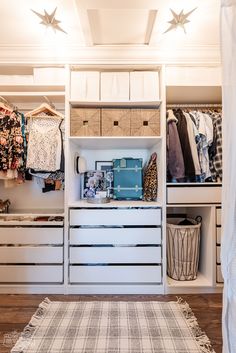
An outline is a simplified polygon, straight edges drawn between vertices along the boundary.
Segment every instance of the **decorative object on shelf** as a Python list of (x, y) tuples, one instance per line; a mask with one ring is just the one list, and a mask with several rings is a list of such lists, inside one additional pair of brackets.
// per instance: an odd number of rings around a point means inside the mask
[(142, 158), (124, 158), (120, 159), (113, 159), (114, 185), (114, 193), (113, 198), (119, 200), (141, 200), (143, 195), (142, 180)]
[(113, 198), (113, 190), (114, 184), (113, 179), (114, 181), (113, 168), (113, 162), (111, 161), (95, 161), (95, 169), (105, 171), (106, 186), (107, 190), (107, 197)]
[(50, 15), (44, 8), (44, 15), (41, 14), (33, 10), (30, 10), (35, 14), (42, 20), (40, 23), (41, 24), (45, 26), (47, 27), (45, 28), (51, 28), (55, 31), (53, 32), (56, 33), (56, 31), (60, 31), (66, 34), (68, 33), (60, 27), (59, 23), (61, 23), (61, 21), (57, 20), (55, 17), (57, 8), (55, 8), (53, 12)]
[(110, 198), (108, 197), (92, 198), (88, 197), (87, 200), (88, 203), (97, 204), (101, 204), (108, 203), (110, 202)]
[(81, 174), (86, 172), (87, 168), (87, 166), (86, 159), (84, 157), (80, 156), (77, 154), (76, 153), (75, 160), (75, 170), (77, 174)]
[(9, 211), (9, 207), (11, 203), (9, 199), (8, 199), (4, 201), (0, 199), (0, 213), (8, 213)]
[(186, 32), (185, 25), (190, 22), (188, 19), (188, 17), (198, 8), (194, 8), (194, 9), (185, 14), (183, 8), (179, 14), (178, 14), (174, 11), (171, 8), (170, 10), (173, 16), (173, 19), (170, 21), (167, 22), (171, 24), (170, 25), (169, 28), (163, 33), (166, 33), (170, 31), (179, 28), (177, 27), (181, 27), (183, 30), (185, 34)]
[(151, 156), (149, 161), (147, 165), (144, 169), (144, 173), (143, 180), (144, 178), (143, 187), (143, 200), (146, 201), (156, 201), (157, 199), (158, 178), (157, 163), (157, 154), (153, 153)]
[(86, 171), (83, 175), (83, 177), (82, 198), (95, 198), (96, 192), (101, 191), (106, 191), (105, 184), (105, 171), (91, 170), (88, 171)]

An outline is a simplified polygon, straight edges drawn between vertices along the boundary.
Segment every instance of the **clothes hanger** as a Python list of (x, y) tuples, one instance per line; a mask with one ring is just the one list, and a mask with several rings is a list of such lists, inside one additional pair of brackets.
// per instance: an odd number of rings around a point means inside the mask
[(5, 113), (12, 113), (14, 109), (14, 108), (6, 99), (1, 96), (0, 97), (0, 109), (3, 113), (7, 114)]
[[(51, 104), (44, 102), (46, 103), (43, 103), (38, 107), (29, 112), (28, 111), (25, 115), (26, 118), (47, 118), (59, 118), (60, 120), (64, 119), (64, 118), (63, 114), (62, 114), (55, 109), (55, 107)], [(40, 117), (40, 114), (44, 114), (43, 113), (47, 115), (41, 115)], [(49, 100), (48, 101), (49, 103)]]

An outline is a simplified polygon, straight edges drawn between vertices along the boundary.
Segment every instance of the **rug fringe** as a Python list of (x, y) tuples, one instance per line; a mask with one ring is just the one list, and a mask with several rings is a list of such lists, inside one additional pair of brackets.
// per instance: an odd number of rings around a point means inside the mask
[(180, 297), (177, 297), (177, 303), (180, 307), (182, 312), (183, 313), (190, 328), (196, 340), (196, 341), (199, 345), (202, 352), (203, 353), (215, 353), (210, 341), (205, 332), (200, 329), (197, 319), (194, 314), (192, 310), (189, 306), (189, 304)]
[(46, 298), (39, 304), (38, 308), (35, 313), (31, 318), (30, 322), (29, 323), (24, 329), (14, 347), (12, 348), (11, 353), (24, 353), (24, 352), (27, 348), (31, 342), (32, 337), (35, 331), (48, 308), (51, 302), (48, 298)]

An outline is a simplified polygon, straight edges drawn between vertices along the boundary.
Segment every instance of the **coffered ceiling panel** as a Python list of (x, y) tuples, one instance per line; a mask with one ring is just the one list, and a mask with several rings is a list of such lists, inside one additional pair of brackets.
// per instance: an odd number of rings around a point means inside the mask
[(116, 45), (149, 44), (150, 39), (157, 12), (156, 10), (118, 9), (104, 9), (100, 10), (87, 10), (89, 24), (91, 29), (92, 41), (94, 45)]
[[(96, 57), (96, 61), (100, 59), (106, 51), (106, 59), (123, 57), (146, 58), (165, 61), (166, 56), (172, 60), (182, 57), (189, 58), (202, 57), (204, 62), (204, 55), (209, 62), (212, 57), (219, 58), (220, 41), (219, 36), (220, 0), (49, 0), (0, 0), (1, 19), (0, 24), (0, 61), (15, 59), (26, 61), (48, 58), (53, 61), (57, 60), (72, 61), (82, 57), (84, 61)], [(67, 33), (58, 32), (54, 33), (40, 24), (40, 19), (31, 10), (43, 14), (45, 9), (50, 15), (56, 7), (56, 20), (61, 21), (60, 25)], [(197, 9), (188, 17), (190, 22), (186, 24), (186, 35), (181, 28), (165, 33), (172, 18), (171, 8), (178, 14), (183, 10), (185, 14), (195, 8)]]

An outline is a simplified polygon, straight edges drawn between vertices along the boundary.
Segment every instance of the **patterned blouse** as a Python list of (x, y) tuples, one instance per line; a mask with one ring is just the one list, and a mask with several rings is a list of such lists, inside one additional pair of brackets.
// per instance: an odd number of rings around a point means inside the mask
[(0, 116), (0, 171), (16, 170), (21, 172), (25, 172), (26, 162), (26, 152), (27, 148), (26, 133), (26, 122), (23, 114), (15, 111), (8, 115), (4, 115)]

